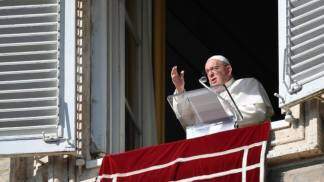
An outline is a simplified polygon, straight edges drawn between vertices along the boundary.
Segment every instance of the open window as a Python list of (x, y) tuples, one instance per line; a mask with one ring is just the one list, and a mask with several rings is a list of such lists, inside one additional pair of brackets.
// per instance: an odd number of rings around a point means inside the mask
[(288, 0), (284, 1), (279, 0), (278, 3), (279, 21), (278, 19), (279, 27), (279, 107), (288, 107), (298, 103), (310, 97), (319, 95), (320, 93), (324, 91), (324, 13), (323, 9), (324, 5), (324, 1), (313, 1), (309, 0), (299, 1)]
[(92, 153), (114, 153), (154, 144), (156, 143), (155, 128), (153, 79), (151, 47), (152, 47), (151, 24), (151, 2), (140, 0), (115, 0), (107, 1), (103, 0), (101, 1), (94, 1), (92, 5), (92, 30), (91, 77), (91, 129)]
[(60, 152), (68, 152), (75, 151), (75, 0), (4, 0), (0, 2), (0, 155), (34, 154), (37, 153)]

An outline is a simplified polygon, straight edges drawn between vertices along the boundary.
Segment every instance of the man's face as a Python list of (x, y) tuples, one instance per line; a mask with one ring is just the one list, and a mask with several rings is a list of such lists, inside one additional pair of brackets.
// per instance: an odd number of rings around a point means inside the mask
[(222, 62), (218, 60), (212, 59), (214, 60), (208, 60), (205, 65), (205, 71), (208, 78), (209, 82), (211, 86), (221, 85), (224, 84), (231, 79), (232, 75), (231, 76), (232, 70), (231, 65), (228, 64), (226, 65)]

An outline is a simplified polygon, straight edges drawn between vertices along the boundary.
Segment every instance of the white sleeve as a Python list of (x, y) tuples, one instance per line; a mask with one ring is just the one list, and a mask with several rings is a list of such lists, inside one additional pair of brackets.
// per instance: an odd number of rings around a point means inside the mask
[(259, 123), (271, 117), (273, 113), (273, 109), (270, 101), (266, 92), (260, 82), (259, 83), (256, 79), (250, 78), (246, 79), (244, 79), (238, 87), (240, 87), (237, 91), (237, 104), (243, 116), (243, 120), (239, 121), (239, 126), (242, 127), (250, 125)]
[[(173, 108), (174, 111), (178, 120), (182, 121), (184, 121), (180, 123), (194, 123), (195, 121), (194, 114), (191, 106), (188, 100), (182, 95), (177, 95), (179, 96), (174, 96), (174, 98), (172, 102)], [(184, 125), (183, 127), (185, 127)], [(176, 95), (176, 92), (175, 93)]]
[(265, 104), (261, 103), (256, 104), (242, 105), (238, 106), (238, 107), (241, 112), (243, 116), (243, 118), (240, 122), (239, 120), (239, 127), (245, 127), (253, 124), (257, 124), (265, 120), (266, 118), (266, 108)]

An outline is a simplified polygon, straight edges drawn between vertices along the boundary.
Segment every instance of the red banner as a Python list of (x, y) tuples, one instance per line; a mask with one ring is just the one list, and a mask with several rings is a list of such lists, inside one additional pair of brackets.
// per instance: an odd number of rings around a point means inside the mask
[(119, 154), (105, 156), (100, 169), (98, 179), (103, 182), (109, 181), (152, 181), (156, 182), (175, 181), (179, 182), (196, 181), (228, 181), (232, 182), (239, 181), (254, 181), (264, 181), (264, 171), (266, 147), (270, 131), (270, 121), (263, 124), (223, 132), (192, 139), (185, 140), (149, 147), (139, 149)]

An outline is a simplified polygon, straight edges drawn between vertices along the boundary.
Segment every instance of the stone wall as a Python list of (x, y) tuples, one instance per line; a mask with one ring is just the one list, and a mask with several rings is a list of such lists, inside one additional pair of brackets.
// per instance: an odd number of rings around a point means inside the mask
[(10, 159), (8, 158), (0, 158), (0, 181), (3, 182), (9, 182), (10, 166)]
[(320, 156), (322, 157), (316, 157), (311, 159), (307, 159), (301, 160), (287, 164), (277, 166), (270, 169), (269, 168), (268, 175), (268, 181), (273, 182), (324, 182), (324, 157)]
[(324, 110), (323, 112), (324, 102), (317, 99), (312, 99), (291, 109), (295, 120), (291, 121), (289, 126), (271, 132), (271, 143), (269, 147), (269, 151), (267, 157), (268, 170), (267, 177), (268, 181), (273, 182), (304, 182), (313, 181), (324, 182), (324, 148), (323, 142), (324, 130), (323, 126)]

